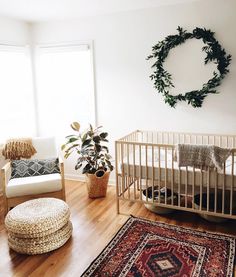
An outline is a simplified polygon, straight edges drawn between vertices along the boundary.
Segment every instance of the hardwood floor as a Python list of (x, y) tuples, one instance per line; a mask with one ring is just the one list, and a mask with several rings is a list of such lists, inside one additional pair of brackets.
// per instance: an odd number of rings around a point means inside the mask
[[(64, 246), (57, 250), (47, 254), (33, 256), (21, 255), (9, 249), (7, 243), (7, 235), (4, 226), (2, 200), (0, 196), (1, 215), (0, 222), (0, 277), (16, 276), (18, 277), (27, 276), (48, 276), (52, 277), (59, 276), (64, 276), (69, 277), (80, 276), (93, 260), (102, 250), (127, 219), (129, 215), (120, 214), (116, 215), (115, 188), (110, 186), (106, 198), (93, 200), (87, 197), (86, 187), (84, 183), (73, 181), (66, 181), (66, 188), (67, 202), (71, 209), (71, 216), (74, 228), (72, 237)], [(208, 223), (197, 215), (185, 212), (176, 212), (167, 216), (159, 216), (150, 212), (141, 205), (124, 202), (121, 205), (121, 211), (132, 214), (136, 216), (143, 217), (153, 220), (160, 221), (172, 224), (190, 227), (200, 230), (228, 233), (236, 235), (236, 221), (231, 221), (221, 224)]]

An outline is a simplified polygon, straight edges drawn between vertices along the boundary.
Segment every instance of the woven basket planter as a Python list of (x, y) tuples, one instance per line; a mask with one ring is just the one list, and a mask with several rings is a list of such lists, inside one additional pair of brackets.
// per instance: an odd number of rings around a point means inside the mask
[(109, 180), (110, 172), (108, 171), (99, 170), (94, 174), (86, 174), (86, 180), (88, 192), (88, 196), (91, 198), (95, 198), (104, 197), (106, 196), (108, 182)]
[(70, 211), (68, 206), (63, 200), (52, 198), (39, 198), (22, 203), (11, 210), (7, 215), (5, 219), (5, 225), (8, 232), (8, 239), (9, 247), (17, 252), (31, 255), (45, 253), (56, 249), (60, 247), (71, 237), (72, 231), (72, 225), (69, 220), (70, 216)]

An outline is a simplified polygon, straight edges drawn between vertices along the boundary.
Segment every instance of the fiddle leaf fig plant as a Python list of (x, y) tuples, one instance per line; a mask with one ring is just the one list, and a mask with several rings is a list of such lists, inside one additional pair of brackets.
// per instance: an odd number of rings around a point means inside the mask
[(85, 132), (80, 132), (80, 125), (78, 122), (74, 122), (70, 125), (72, 129), (78, 133), (76, 134), (70, 135), (66, 137), (66, 143), (61, 146), (61, 148), (64, 152), (64, 157), (67, 159), (72, 153), (76, 153), (78, 156), (77, 161), (75, 165), (75, 170), (82, 168), (82, 173), (85, 174), (85, 173), (94, 174), (96, 171), (101, 170), (107, 171), (108, 170), (113, 171), (113, 166), (111, 162), (111, 156), (109, 153), (109, 148), (105, 145), (108, 141), (107, 139), (108, 133), (101, 130), (102, 126), (94, 128), (91, 124), (89, 128)]

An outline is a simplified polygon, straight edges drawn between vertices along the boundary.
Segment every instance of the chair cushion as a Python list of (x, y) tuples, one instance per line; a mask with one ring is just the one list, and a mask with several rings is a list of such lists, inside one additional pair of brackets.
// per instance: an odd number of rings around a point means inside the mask
[(61, 176), (58, 172), (54, 174), (42, 175), (40, 176), (26, 177), (10, 179), (6, 188), (6, 195), (8, 198), (13, 197), (28, 195), (32, 195), (36, 194), (52, 192), (61, 190), (62, 188), (61, 180)]
[(56, 146), (56, 142), (54, 137), (36, 137), (32, 138), (32, 143), (35, 148), (37, 152), (36, 154), (31, 157), (31, 159), (46, 159), (58, 157), (58, 154)]
[(11, 170), (12, 168), (11, 174), (11, 178), (29, 177), (34, 176), (44, 175), (56, 173), (60, 173), (59, 165), (59, 161), (57, 157), (56, 159), (51, 159), (37, 160), (39, 159), (33, 160), (15, 160), (11, 162)]

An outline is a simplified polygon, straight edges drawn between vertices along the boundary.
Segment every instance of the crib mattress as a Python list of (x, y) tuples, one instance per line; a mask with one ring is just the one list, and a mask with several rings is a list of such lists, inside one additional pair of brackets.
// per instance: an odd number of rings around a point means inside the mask
[(203, 171), (195, 168), (195, 181), (194, 178), (194, 172), (192, 167), (183, 167), (179, 170), (178, 164), (174, 160), (172, 163), (172, 154), (170, 150), (169, 151), (161, 150), (159, 154), (157, 150), (153, 152), (153, 159), (152, 156), (152, 150), (150, 149), (147, 150), (147, 156), (145, 149), (142, 149), (140, 154), (139, 150), (135, 150), (135, 156), (132, 152), (127, 158), (127, 156), (123, 158), (123, 162), (121, 162), (119, 167), (122, 173), (129, 176), (142, 179), (146, 179), (178, 184), (179, 182), (184, 185), (186, 184), (191, 185), (195, 184), (197, 186), (207, 186), (208, 179), (211, 188), (215, 188), (218, 178), (218, 188), (226, 187), (224, 189), (230, 189), (233, 183), (233, 189), (236, 188), (236, 160), (234, 163), (234, 173), (232, 177), (232, 158), (230, 157), (226, 160), (225, 175), (222, 171), (217, 173), (213, 170), (209, 172)]

